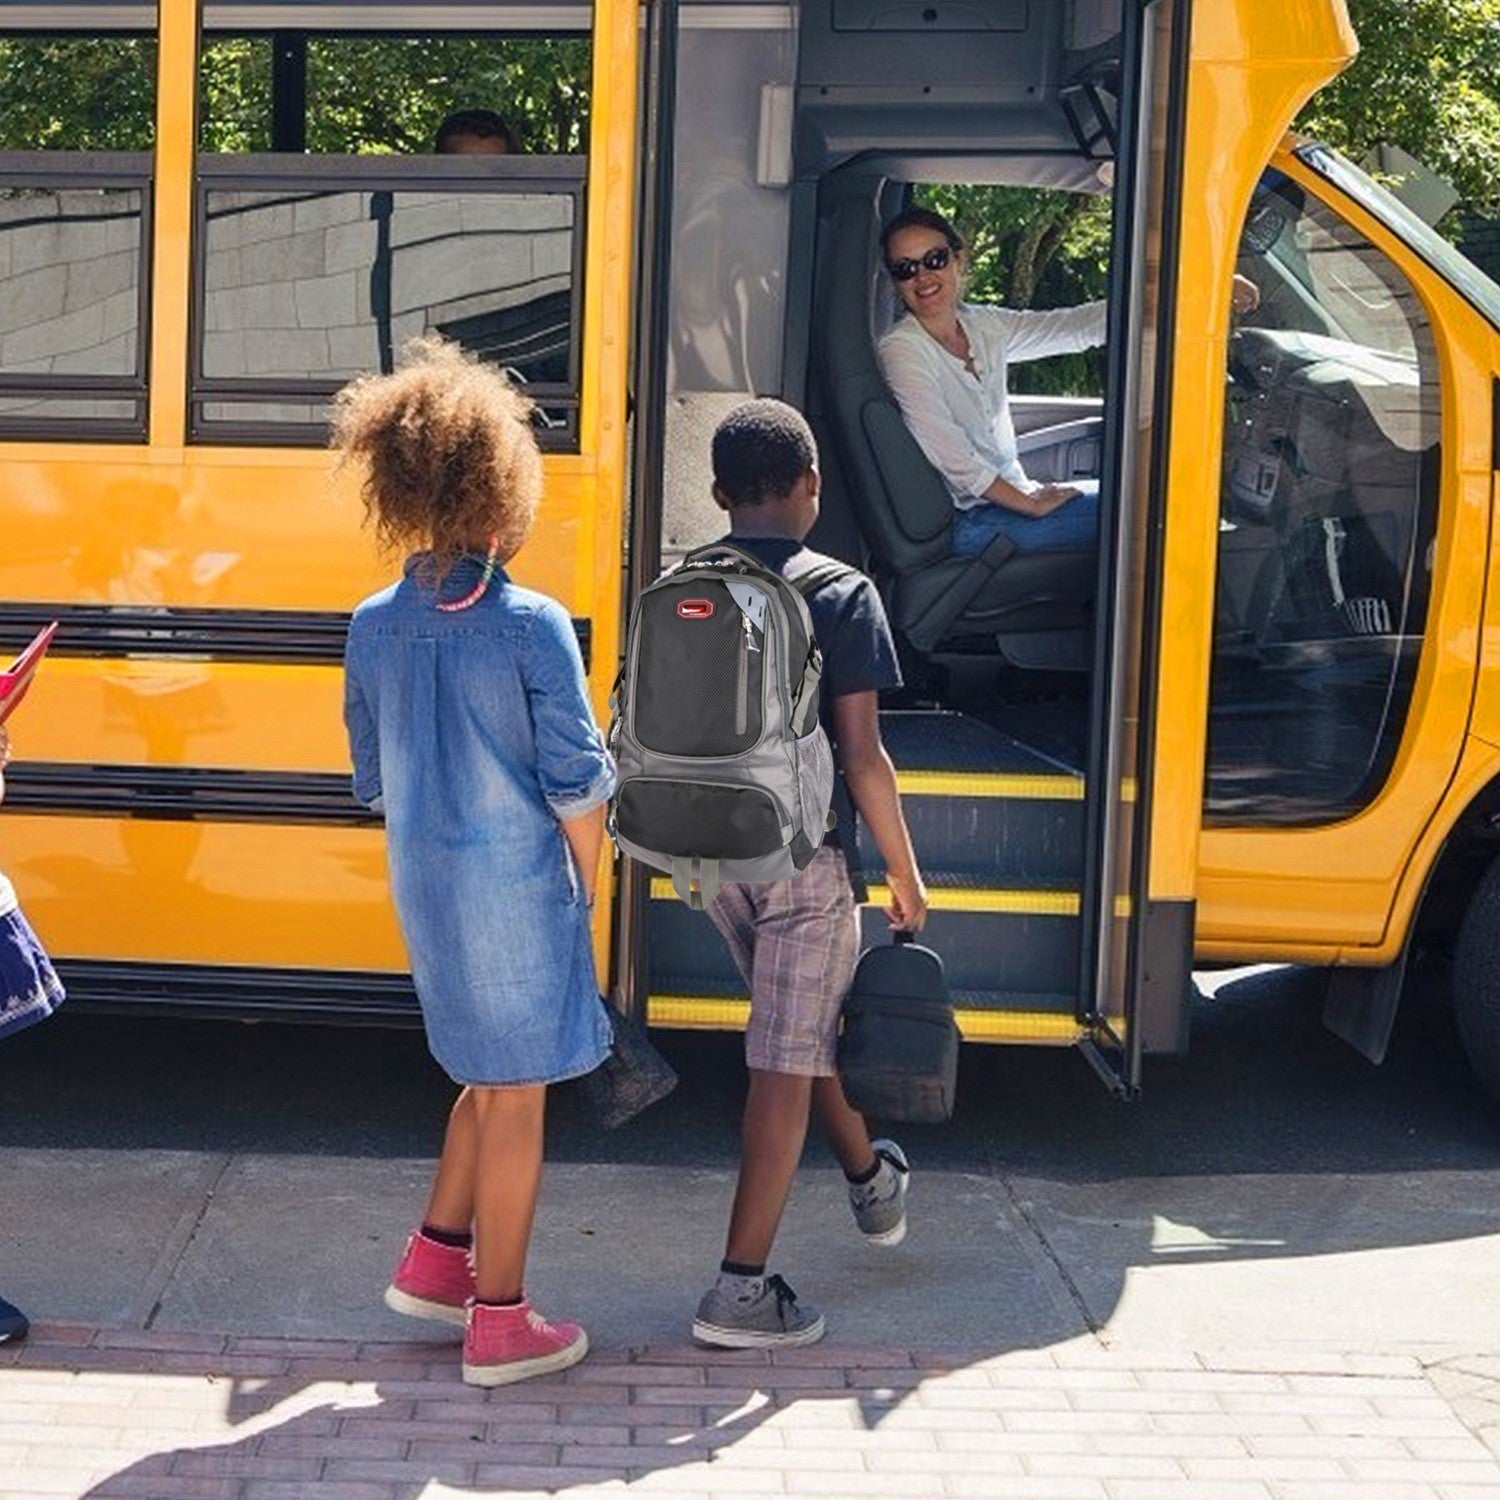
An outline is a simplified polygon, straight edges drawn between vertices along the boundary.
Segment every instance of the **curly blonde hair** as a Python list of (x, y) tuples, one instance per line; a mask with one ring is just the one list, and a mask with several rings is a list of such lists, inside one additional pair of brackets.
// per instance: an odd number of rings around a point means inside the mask
[(531, 402), (501, 373), (440, 336), (413, 339), (403, 350), (401, 366), (392, 374), (363, 376), (351, 382), (334, 398), (331, 441), (341, 467), (352, 462), (361, 468), (365, 514), (383, 547), (400, 551), (430, 550), (425, 581), (436, 585), (465, 553), (487, 549), (491, 535), (497, 537), (499, 561), (508, 561), (530, 534), (542, 490), (541, 458), (530, 422)]

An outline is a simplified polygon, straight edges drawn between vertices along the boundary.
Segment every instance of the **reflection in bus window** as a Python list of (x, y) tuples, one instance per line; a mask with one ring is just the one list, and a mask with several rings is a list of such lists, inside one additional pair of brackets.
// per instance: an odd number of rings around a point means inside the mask
[(154, 128), (156, 41), (147, 34), (89, 35), (17, 32), (0, 36), (0, 435), (41, 436), (83, 425), (94, 438), (139, 438), (145, 428), (146, 274)]
[(1260, 286), (1261, 306), (1231, 335), (1206, 812), (1215, 822), (1304, 824), (1348, 817), (1376, 797), (1393, 761), (1408, 707), (1426, 621), (1438, 493), (1439, 382), (1432, 335), (1423, 307), (1404, 275), (1359, 232), (1278, 172), (1263, 179), (1245, 224), (1238, 269)]
[(576, 404), (580, 200), (568, 191), (527, 191), (525, 183), (511, 182), (509, 191), (386, 187), (305, 192), (210, 186), (204, 195), (199, 427), (205, 432), (222, 421), (308, 428), (304, 440), (321, 441), (327, 399), (342, 382), (363, 371), (391, 368), (395, 354), (410, 337), (440, 332), (510, 372), (538, 402), (543, 430), (559, 425), (571, 431), (569, 409)]
[(590, 92), (590, 44), (587, 36), (412, 36), (288, 33), (237, 36), (208, 32), (200, 66), (200, 150), (217, 153), (306, 152), (321, 154), (423, 154), (432, 152), (439, 126), (450, 113), (465, 109), (497, 110), (515, 130), (520, 150), (541, 154), (580, 154), (586, 150)]

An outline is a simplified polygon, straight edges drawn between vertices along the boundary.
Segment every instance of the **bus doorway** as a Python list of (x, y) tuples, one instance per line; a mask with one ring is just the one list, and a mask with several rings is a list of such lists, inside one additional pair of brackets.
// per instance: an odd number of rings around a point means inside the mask
[[(933, 903), (927, 935), (943, 956), (967, 1037), (1082, 1046), (1115, 1088), (1135, 1089), (1142, 1051), (1180, 1049), (1191, 938), (1191, 905), (1167, 915), (1148, 1024), (1138, 1024), (1142, 935), (1152, 914), (1137, 892), (1146, 852), (1137, 838), (1152, 657), (1150, 520), (1162, 492), (1152, 410), (1166, 410), (1150, 358), (1171, 303), (1158, 290), (1169, 270), (1174, 87), (1185, 61), (1185, 20), (1168, 0), (1139, 9), (1103, 0), (1037, 5), (1000, 0), (948, 10), (817, 0), (795, 12), (699, 3), (678, 8), (671, 120), (660, 125), (675, 160), (653, 250), (666, 260), (659, 470), (659, 564), (665, 565), (724, 530), (709, 494), (708, 441), (718, 418), (749, 395), (781, 395), (806, 411), (819, 439), (825, 503), (811, 544), (865, 569), (877, 580), (899, 639), (907, 688), (882, 705), (882, 724)], [(1095, 546), (1035, 554), (1001, 544), (964, 557), (953, 548), (953, 500), (882, 376), (876, 346), (899, 306), (878, 252), (881, 224), (910, 201), (1004, 203), (1080, 199), (1102, 226), (1099, 273), (1110, 335), (1093, 384), (1018, 397), (1012, 411), (1028, 477), (1100, 483), (1102, 527)], [(733, 1026), (747, 1014), (739, 977), (707, 923), (653, 881), (644, 908), (646, 1013), (664, 1025)], [(876, 849), (862, 836), (867, 942), (879, 939), (883, 873)], [(969, 234), (995, 242), (1000, 227), (980, 221)], [(638, 508), (636, 542), (657, 542)]]

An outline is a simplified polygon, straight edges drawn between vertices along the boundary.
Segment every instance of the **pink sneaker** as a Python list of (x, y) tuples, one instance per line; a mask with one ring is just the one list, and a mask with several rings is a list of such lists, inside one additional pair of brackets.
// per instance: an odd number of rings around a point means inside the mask
[(471, 1306), (463, 1352), (462, 1378), (471, 1385), (493, 1387), (564, 1369), (582, 1360), (588, 1351), (587, 1334), (572, 1322), (550, 1323), (533, 1310), (528, 1300), (513, 1307)]
[(474, 1293), (474, 1275), (468, 1250), (444, 1245), (427, 1237), (420, 1230), (411, 1234), (402, 1258), (384, 1295), (385, 1305), (394, 1311), (408, 1316), (435, 1320), (458, 1326), (466, 1325), (466, 1305)]

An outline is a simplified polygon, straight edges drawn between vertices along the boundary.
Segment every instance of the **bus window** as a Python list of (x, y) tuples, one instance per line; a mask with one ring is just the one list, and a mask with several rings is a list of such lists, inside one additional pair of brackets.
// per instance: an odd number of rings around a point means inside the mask
[(1438, 493), (1439, 382), (1433, 338), (1423, 307), (1405, 276), (1359, 232), (1287, 178), (1273, 171), (1264, 178), (1246, 218), (1238, 269), (1260, 289), (1260, 305), (1231, 335), (1206, 812), (1218, 823), (1316, 823), (1350, 816), (1378, 795), (1400, 740), (1425, 627)]
[[(85, 428), (90, 438), (129, 440), (144, 437), (146, 410), (147, 251), (157, 49), (154, 30), (99, 34), (90, 15), (104, 6), (27, 7), (42, 30), (0, 30), (0, 436), (54, 436)], [(149, 25), (153, 12), (142, 6), (130, 9)]]
[[(218, 20), (243, 18), (243, 8), (207, 4), (201, 62), (191, 435), (198, 441), (322, 444), (330, 397), (349, 377), (368, 370), (389, 370), (410, 337), (439, 332), (510, 372), (535, 400), (539, 436), (545, 447), (576, 447), (582, 302), (583, 202), (590, 52), (588, 8), (559, 12), (500, 5), (484, 13), (504, 34), (368, 34), (370, 26), (389, 23), (389, 7), (308, 5), (304, 30), (230, 33)], [(438, 131), (459, 110), (478, 111), (502, 134), (494, 155), (438, 154)], [(562, 16), (579, 34), (538, 34), (524, 29)]]
[[(591, 49), (587, 35), (446, 36), (428, 31), (408, 36), (296, 30), (245, 34), (206, 32), (200, 69), (200, 149), (206, 152), (241, 153), (285, 151), (327, 154), (426, 154), (434, 151), (441, 123), (458, 110), (490, 110), (504, 117), (523, 152), (570, 155), (585, 152), (589, 116)], [(359, 6), (345, 6), (338, 25), (357, 23)], [(587, 9), (579, 8), (582, 27), (587, 28)], [(208, 6), (209, 24), (218, 7)]]

